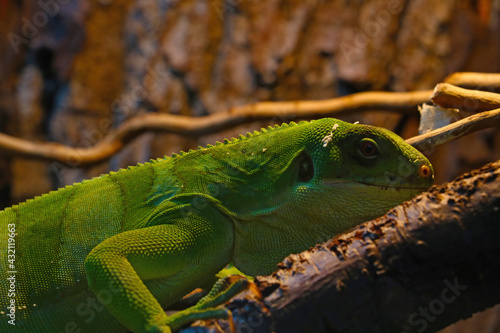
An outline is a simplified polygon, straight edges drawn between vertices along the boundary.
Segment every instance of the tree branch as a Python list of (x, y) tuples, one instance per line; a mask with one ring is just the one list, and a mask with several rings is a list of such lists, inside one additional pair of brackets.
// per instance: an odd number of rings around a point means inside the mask
[(262, 102), (233, 108), (227, 112), (222, 112), (199, 118), (158, 113), (154, 114), (150, 113), (135, 117), (125, 122), (118, 128), (109, 132), (103, 140), (95, 146), (87, 148), (74, 148), (55, 143), (33, 142), (13, 137), (0, 133), (0, 148), (3, 152), (28, 157), (56, 161), (69, 166), (83, 166), (103, 161), (122, 149), (129, 142), (139, 135), (148, 131), (174, 133), (192, 136), (199, 136), (213, 133), (242, 124), (257, 120), (269, 120), (278, 119), (282, 121), (288, 119), (330, 116), (357, 111), (390, 111), (404, 113), (415, 113), (418, 105), (427, 100), (433, 91), (418, 91), (404, 93), (382, 92), (365, 92), (328, 100), (314, 101), (270, 102)]
[(500, 108), (500, 94), (499, 94), (477, 90), (471, 90), (462, 88), (446, 83), (437, 84), (431, 97), (432, 102), (444, 108), (457, 109), (469, 112), (481, 112), (490, 110)]
[(458, 72), (452, 74), (445, 78), (444, 82), (449, 83), (453, 85), (458, 86), (469, 89), (486, 90), (494, 92), (500, 93), (500, 74), (496, 73), (486, 73), (464, 72)]
[(405, 140), (409, 144), (421, 151), (425, 151), (454, 140), (476, 131), (487, 128), (500, 126), (500, 108), (495, 110), (479, 113), (460, 120), (451, 124)]
[[(371, 111), (389, 111), (408, 114), (416, 111), (418, 105), (426, 102), (434, 92), (430, 90), (411, 92), (364, 92), (333, 99), (317, 101), (262, 102), (235, 107), (228, 111), (216, 113), (205, 117), (192, 117), (172, 115), (164, 113), (146, 113), (128, 120), (116, 129), (109, 132), (103, 140), (94, 146), (86, 148), (74, 148), (52, 142), (34, 142), (17, 138), (0, 133), (0, 151), (5, 154), (57, 161), (65, 165), (73, 167), (88, 165), (103, 161), (111, 157), (136, 137), (146, 132), (157, 132), (174, 133), (191, 136), (199, 136), (214, 133), (238, 125), (258, 120), (287, 120), (331, 116), (352, 112)], [(439, 88), (434, 97), (436, 103), (467, 109), (470, 103), (479, 103), (478, 111), (498, 107), (498, 96), (490, 93), (482, 93), (477, 96), (490, 96), (484, 101), (476, 101), (475, 96), (470, 93), (460, 94), (453, 96), (453, 92), (461, 88), (454, 87), (451, 94), (447, 92), (449, 85), (444, 85), (445, 89)], [(446, 81), (462, 86), (481, 87), (491, 90), (500, 87), (500, 74), (470, 73), (456, 73), (449, 76)]]
[[(497, 284), (500, 265), (500, 160), (463, 176), (450, 183), (433, 187), (427, 192), (394, 208), (381, 218), (360, 225), (353, 230), (301, 254), (291, 255), (282, 262), (276, 272), (269, 276), (257, 277), (256, 282), (265, 297), (261, 301), (247, 292), (227, 305), (232, 310), (238, 330), (257, 332), (427, 332), (432, 332), (500, 302), (500, 289)], [(215, 326), (210, 323), (204, 331), (200, 326), (196, 332), (216, 332)], [(191, 328), (182, 333), (193, 332)]]

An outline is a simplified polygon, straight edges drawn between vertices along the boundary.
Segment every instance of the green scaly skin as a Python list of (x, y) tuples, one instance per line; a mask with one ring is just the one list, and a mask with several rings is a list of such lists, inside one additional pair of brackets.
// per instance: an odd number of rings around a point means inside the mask
[[(212, 308), (213, 299), (168, 318), (163, 309), (198, 287), (209, 288), (215, 281), (213, 276), (231, 262), (242, 272), (251, 276), (270, 274), (284, 257), (304, 250), (362, 222), (382, 215), (389, 209), (427, 189), (433, 182), (433, 168), (424, 156), (388, 130), (326, 118), (317, 121), (286, 124), (199, 149), (121, 170), (51, 192), (0, 212), (1, 233), (0, 332), (169, 332), (206, 311), (207, 316), (225, 317)], [(15, 259), (7, 249), (9, 229), (15, 233)], [(15, 299), (15, 326), (9, 324), (9, 303)], [(15, 297), (9, 295), (11, 287), (11, 276), (15, 277)]]

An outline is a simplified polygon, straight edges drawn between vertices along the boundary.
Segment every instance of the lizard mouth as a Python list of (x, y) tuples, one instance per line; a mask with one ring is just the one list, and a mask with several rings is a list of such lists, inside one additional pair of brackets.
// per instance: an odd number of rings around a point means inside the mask
[(376, 184), (361, 182), (356, 182), (363, 185), (372, 187), (376, 187), (382, 190), (394, 190), (398, 191), (403, 190), (413, 190), (424, 191), (428, 189), (428, 187), (405, 186), (400, 186), (384, 185)]
[(351, 185), (358, 184), (363, 185), (369, 187), (373, 187), (378, 188), (382, 190), (394, 190), (399, 191), (403, 190), (424, 191), (428, 189), (428, 186), (412, 186), (411, 184), (407, 184), (401, 183), (402, 179), (391, 179), (391, 181), (383, 183), (378, 183), (359, 180), (331, 180), (323, 182), (327, 186), (334, 186)]

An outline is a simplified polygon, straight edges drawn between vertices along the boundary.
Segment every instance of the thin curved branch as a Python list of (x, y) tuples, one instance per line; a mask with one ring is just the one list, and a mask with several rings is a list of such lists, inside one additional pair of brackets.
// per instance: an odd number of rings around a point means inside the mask
[[(276, 120), (283, 121), (301, 118), (309, 118), (340, 115), (344, 113), (366, 111), (390, 111), (402, 113), (415, 113), (417, 105), (427, 101), (432, 94), (431, 90), (401, 93), (389, 92), (365, 92), (327, 100), (315, 101), (263, 102), (235, 107), (228, 111), (213, 114), (209, 116), (196, 118), (184, 116), (179, 116), (162, 113), (156, 114), (144, 114), (131, 119), (125, 122), (118, 128), (108, 133), (104, 140), (94, 146), (86, 148), (75, 148), (51, 142), (33, 142), (17, 138), (0, 133), (0, 151), (20, 156), (56, 161), (68, 166), (74, 167), (92, 164), (106, 160), (121, 149), (129, 142), (139, 135), (148, 131), (174, 133), (192, 136), (199, 136), (214, 133), (238, 125), (257, 120)], [(476, 73), (456, 73), (450, 76), (444, 81), (458, 85), (477, 88), (481, 87), (491, 90), (500, 89), (500, 74)], [(496, 106), (489, 103), (491, 109)], [(414, 137), (411, 142), (416, 142)], [(448, 142), (437, 140), (436, 142)]]
[(459, 138), (472, 132), (478, 131), (487, 128), (496, 127), (500, 127), (500, 108), (493, 110), (479, 113), (460, 120), (451, 124), (417, 136), (407, 139), (406, 142), (421, 151), (425, 151)]
[(413, 113), (415, 110), (415, 106), (428, 100), (433, 90), (423, 90), (425, 91), (405, 92), (363, 92), (327, 100), (315, 101), (268, 102), (261, 102), (242, 106), (231, 109), (230, 113), (233, 114), (246, 117), (253, 117), (269, 119), (278, 116), (305, 117), (320, 116), (329, 116), (358, 111), (391, 111), (401, 113)]
[(192, 136), (199, 136), (214, 133), (241, 124), (257, 120), (267, 120), (278, 119), (282, 121), (298, 118), (331, 116), (356, 111), (390, 111), (404, 113), (415, 113), (418, 105), (428, 100), (433, 91), (422, 91), (401, 93), (387, 92), (366, 92), (333, 99), (317, 101), (269, 102), (256, 103), (233, 108), (228, 112), (222, 112), (199, 118), (158, 113), (143, 114), (126, 121), (119, 127), (111, 132), (97, 145), (87, 148), (74, 148), (55, 143), (33, 142), (9, 136), (4, 134), (0, 134), (0, 150), (4, 152), (27, 157), (58, 161), (63, 164), (73, 167), (87, 165), (103, 161), (122, 149), (124, 145), (143, 133), (151, 131), (173, 133)]

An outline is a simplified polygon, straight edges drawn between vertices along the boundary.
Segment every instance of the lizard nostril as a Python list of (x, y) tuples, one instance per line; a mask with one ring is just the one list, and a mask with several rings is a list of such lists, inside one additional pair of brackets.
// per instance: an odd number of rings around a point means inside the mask
[(420, 165), (420, 166), (418, 171), (420, 176), (424, 178), (427, 178), (431, 176), (431, 171), (429, 166), (425, 164)]

